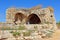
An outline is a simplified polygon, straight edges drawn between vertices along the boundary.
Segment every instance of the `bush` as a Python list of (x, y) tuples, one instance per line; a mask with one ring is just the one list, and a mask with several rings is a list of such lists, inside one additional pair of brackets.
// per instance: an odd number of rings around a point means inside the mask
[(26, 29), (25, 26), (19, 26), (18, 30), (25, 30)]
[(23, 35), (26, 36), (30, 36), (31, 32), (29, 31), (25, 32), (23, 32)]
[(14, 34), (12, 35), (15, 36), (19, 36), (21, 34), (19, 32), (15, 32), (11, 31), (10, 33)]

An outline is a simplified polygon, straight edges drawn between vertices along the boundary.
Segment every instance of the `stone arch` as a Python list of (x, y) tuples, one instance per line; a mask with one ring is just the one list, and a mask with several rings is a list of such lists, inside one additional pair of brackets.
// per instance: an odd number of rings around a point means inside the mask
[(18, 21), (22, 22), (22, 21), (25, 17), (25, 15), (23, 13), (17, 12), (14, 17), (14, 22), (16, 25), (16, 21), (20, 20)]
[(39, 19), (38, 15), (33, 13), (34, 14), (30, 14), (27, 19), (28, 19), (27, 24), (40, 24), (41, 22), (40, 17)]

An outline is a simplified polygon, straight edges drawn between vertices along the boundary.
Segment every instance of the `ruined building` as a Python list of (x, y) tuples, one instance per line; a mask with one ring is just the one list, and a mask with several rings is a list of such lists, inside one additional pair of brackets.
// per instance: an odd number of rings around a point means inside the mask
[[(47, 7), (47, 8), (41, 8), (40, 6), (37, 6), (32, 8), (14, 8), (14, 7), (9, 8), (6, 10), (6, 22), (5, 23), (0, 23), (0, 31), (1, 29), (6, 29), (5, 31), (3, 31), (1, 33), (2, 34), (2, 37), (1, 38), (13, 38), (9, 36), (11, 34), (10, 31), (7, 30), (8, 28), (10, 30), (12, 29), (15, 30), (16, 29), (18, 30), (21, 31), (20, 29), (24, 30), (22, 32), (28, 31), (31, 30), (35, 32), (31, 32), (31, 34), (30, 35), (31, 37), (34, 37), (35, 36), (36, 37), (36, 40), (40, 40), (41, 38), (39, 39), (39, 37), (46, 37), (53, 34), (52, 33), (54, 33), (57, 28), (56, 28), (56, 21), (55, 22), (54, 11), (53, 8), (50, 7)], [(24, 28), (20, 28), (23, 25), (23, 27), (25, 27), (25, 29)], [(9, 32), (10, 34), (6, 33)], [(10, 40), (13, 40), (13, 39), (10, 39)], [(28, 35), (27, 37), (29, 37)], [(26, 36), (23, 36), (26, 37)], [(34, 34), (34, 33), (36, 33)], [(40, 34), (42, 34), (40, 35)], [(37, 36), (39, 36), (37, 37)], [(21, 39), (21, 38), (19, 37)], [(10, 28), (11, 28), (11, 29)], [(6, 31), (7, 30), (7, 31)], [(35, 31), (34, 30), (35, 30)], [(7, 36), (8, 35), (8, 36)], [(42, 35), (43, 35), (43, 36)], [(7, 36), (7, 37), (6, 36)], [(34, 40), (35, 40), (35, 39)], [(45, 39), (44, 39), (45, 40)]]
[[(53, 27), (55, 28), (56, 26), (56, 22), (54, 16), (54, 12), (53, 8), (49, 7), (45, 8), (41, 8), (40, 6), (35, 6), (37, 7), (29, 8), (16, 8), (12, 7), (7, 9), (6, 12), (6, 23), (4, 24), (7, 24), (3, 26), (7, 26), (8, 23), (8, 27), (10, 24), (10, 27), (12, 23), (12, 27), (14, 24), (14, 26), (19, 24), (20, 26), (22, 24), (26, 26), (30, 25), (31, 26), (35, 26), (33, 25), (39, 26), (37, 25), (41, 26), (45, 27), (45, 26), (50, 28)], [(0, 25), (1, 25), (1, 24), (0, 23)]]

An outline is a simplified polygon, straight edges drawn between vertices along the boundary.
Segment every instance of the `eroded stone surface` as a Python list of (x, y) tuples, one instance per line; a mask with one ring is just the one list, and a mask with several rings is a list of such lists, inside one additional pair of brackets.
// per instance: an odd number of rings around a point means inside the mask
[[(1, 33), (0, 33), (0, 40), (1, 38), (8, 38), (6, 40), (16, 40), (16, 38), (10, 33), (10, 31), (14, 31), (15, 32), (17, 30), (18, 32), (22, 34), (17, 38), (18, 40), (44, 40), (44, 38), (48, 38), (51, 37), (53, 35), (53, 33), (55, 33), (56, 29), (58, 28), (56, 27), (56, 22), (54, 17), (54, 13), (52, 12), (50, 8), (36, 8), (36, 9), (34, 8), (34, 9), (32, 9), (30, 8), (30, 9), (24, 9), (24, 8), (19, 9), (19, 8), (8, 8), (6, 12), (6, 22), (5, 23), (0, 23), (0, 29), (1, 31), (0, 31)], [(25, 16), (21, 22), (22, 16), (20, 15), (19, 16), (21, 16), (20, 20), (19, 19), (16, 21), (16, 24), (14, 22), (15, 21), (15, 16), (17, 13), (21, 13), (25, 15)], [(26, 31), (33, 31), (33, 32), (31, 32), (30, 36), (23, 36), (22, 32), (26, 32)], [(35, 19), (36, 16), (33, 17), (28, 15), (34, 14), (37, 15), (41, 22), (37, 21), (38, 19)], [(31, 24), (32, 21), (33, 21), (33, 23), (35, 22), (37, 22), (38, 24)], [(20, 27), (22, 27), (23, 26), (23, 28), (21, 30)], [(18, 24), (16, 25), (16, 24)], [(23, 28), (25, 28), (23, 29)], [(18, 17), (17, 17), (18, 18)], [(32, 18), (31, 18), (32, 17)]]

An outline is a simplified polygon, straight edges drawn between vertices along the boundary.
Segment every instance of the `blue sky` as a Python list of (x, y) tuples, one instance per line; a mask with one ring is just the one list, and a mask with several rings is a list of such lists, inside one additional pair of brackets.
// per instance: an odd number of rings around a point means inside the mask
[(41, 4), (43, 8), (45, 8), (49, 6), (53, 7), (54, 9), (54, 13), (57, 23), (60, 19), (60, 0), (0, 0), (0, 22), (5, 22), (6, 20), (6, 9), (10, 7), (15, 7), (20, 8), (18, 7), (30, 8), (34, 6), (36, 6), (40, 4)]

